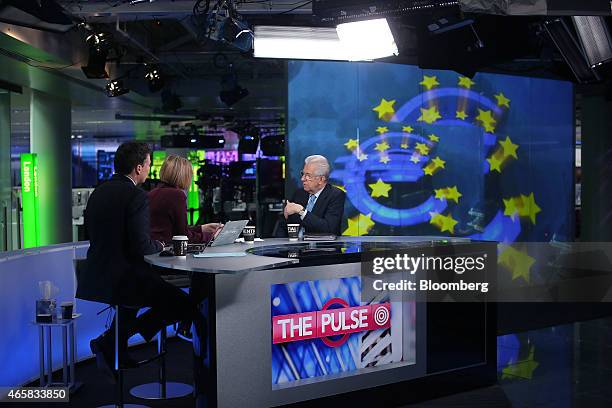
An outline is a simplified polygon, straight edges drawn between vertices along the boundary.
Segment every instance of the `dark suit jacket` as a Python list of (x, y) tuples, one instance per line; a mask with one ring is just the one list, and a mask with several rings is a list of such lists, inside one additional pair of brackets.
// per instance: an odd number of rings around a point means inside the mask
[(144, 255), (152, 254), (162, 250), (161, 243), (150, 239), (148, 201), (146, 192), (136, 186), (126, 176), (115, 174), (112, 178), (95, 189), (88, 201), (84, 216), (86, 233), (91, 243), (87, 253), (87, 261), (84, 268), (77, 270), (77, 297), (109, 303), (131, 304), (130, 300), (134, 300), (134, 305), (139, 304), (140, 295), (151, 289), (152, 282), (156, 277), (151, 268), (143, 259)]
[(163, 241), (168, 244), (171, 243), (172, 236), (177, 235), (186, 235), (191, 243), (202, 243), (207, 242), (212, 238), (212, 234), (206, 234), (202, 233), (201, 226), (187, 226), (187, 198), (184, 191), (176, 187), (161, 182), (159, 186), (149, 192), (151, 235), (153, 239)]
[[(308, 212), (302, 221), (298, 214), (293, 214), (288, 218), (287, 223), (300, 223), (305, 229), (305, 233), (328, 233), (337, 235), (341, 235), (341, 223), (344, 209), (345, 197), (345, 193), (341, 190), (327, 183), (316, 200), (313, 210)], [(295, 192), (291, 201), (300, 204), (305, 208), (308, 204), (309, 194), (301, 188)]]

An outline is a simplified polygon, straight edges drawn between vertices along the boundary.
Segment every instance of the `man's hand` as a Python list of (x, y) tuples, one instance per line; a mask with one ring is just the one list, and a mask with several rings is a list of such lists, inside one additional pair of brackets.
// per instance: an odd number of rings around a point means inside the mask
[(216, 236), (220, 231), (223, 227), (225, 225), (218, 223), (211, 223), (207, 224), (201, 225), (202, 233), (206, 235), (211, 235), (216, 238)]
[(284, 214), (285, 218), (287, 218), (291, 215), (296, 214), (303, 210), (304, 208), (302, 205), (288, 201), (287, 202), (287, 203), (284, 210)]

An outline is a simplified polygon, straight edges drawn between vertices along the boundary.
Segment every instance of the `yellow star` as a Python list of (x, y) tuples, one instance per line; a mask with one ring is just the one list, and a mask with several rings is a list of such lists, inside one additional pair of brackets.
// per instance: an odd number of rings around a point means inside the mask
[(439, 142), (439, 137), (434, 134), (430, 134), (428, 137), (430, 141), (435, 142)]
[(415, 151), (416, 150), (418, 150), (421, 155), (426, 155), (428, 154), (430, 150), (429, 146), (423, 143), (416, 143)]
[(436, 189), (434, 190), (435, 194), (435, 198), (438, 199), (442, 200), (442, 199), (446, 198), (446, 189), (444, 188), (440, 189)]
[(409, 145), (407, 144), (409, 143), (404, 143), (400, 144), (400, 147), (403, 149), (407, 149)]
[(535, 263), (535, 259), (526, 253), (518, 250), (511, 246), (508, 246), (502, 250), (499, 256), (498, 263), (503, 266), (512, 273), (512, 280), (516, 280), (520, 277), (524, 279), (528, 284), (530, 281), (530, 268)]
[(491, 157), (487, 159), (490, 165), (490, 172), (493, 172), (494, 170), (500, 173), (501, 173), (501, 167), (502, 161), (498, 159), (495, 155), (492, 155)]
[(368, 159), (368, 155), (364, 153), (360, 153), (358, 156), (358, 160), (360, 161), (364, 161)]
[(384, 142), (378, 143), (376, 145), (375, 150), (376, 150), (382, 153), (389, 149), (390, 146), (388, 145), (386, 141), (382, 141)]
[(421, 115), (417, 120), (417, 121), (421, 121), (425, 122), (429, 124), (433, 124), (435, 122), (439, 119), (441, 119), (441, 116), (438, 111), (435, 105), (427, 109), (421, 108), (420, 107)]
[(452, 234), (454, 234), (454, 227), (459, 222), (453, 219), (451, 214), (446, 215), (448, 216), (442, 216), (442, 221), (441, 232), (447, 231), (451, 233)]
[(463, 88), (470, 89), (475, 83), (470, 78), (466, 77), (460, 76), (458, 82), (458, 86), (465, 87)]
[(413, 163), (418, 164), (421, 156), (417, 153), (413, 153), (413, 154), (410, 159)]
[(429, 212), (431, 218), (430, 219), (430, 224), (437, 226), (440, 228), (442, 227), (442, 220), (443, 216), (441, 214), (434, 212)]
[(423, 171), (425, 175), (429, 175), (432, 176), (434, 171), (437, 168), (430, 163), (424, 167)]
[(348, 150), (353, 150), (359, 146), (358, 140), (356, 139), (349, 139), (347, 143), (344, 144)]
[(432, 162), (436, 168), (445, 168), (445, 161), (443, 160), (438, 156), (436, 158), (432, 159)]
[(356, 216), (348, 219), (348, 228), (344, 231), (342, 235), (349, 236), (360, 236), (368, 234), (371, 229), (375, 224), (371, 219), (371, 212), (367, 215), (359, 214)]
[(388, 132), (388, 128), (386, 127), (377, 127), (377, 130), (376, 128), (377, 133), (381, 134), (386, 133)]
[(456, 111), (456, 118), (463, 120), (465, 120), (466, 119), (468, 115), (466, 114), (464, 110), (459, 110), (461, 111)]
[(396, 101), (392, 100), (388, 101), (383, 98), (378, 106), (374, 107), (372, 110), (378, 113), (378, 119), (383, 119), (381, 120), (389, 121), (392, 117), (395, 112), (393, 106)]
[(512, 220), (516, 220), (515, 219), (518, 214), (518, 210), (516, 206), (515, 200), (512, 198), (508, 199), (503, 199), (504, 204), (505, 208), (504, 211), (504, 215), (509, 216)]
[(497, 101), (497, 105), (501, 107), (502, 106), (509, 108), (510, 99), (506, 98), (504, 94), (500, 92), (499, 94), (493, 96), (495, 97)]
[(341, 190), (346, 193), (347, 192), (345, 186), (341, 185), (333, 185), (337, 188)]
[(448, 188), (447, 189), (446, 197), (447, 199), (455, 201), (455, 203), (458, 203), (459, 198), (463, 195), (458, 191), (457, 186), (453, 186)]
[(431, 90), (434, 87), (440, 85), (438, 81), (436, 76), (430, 76), (424, 75), (424, 78), (419, 84), (423, 85), (427, 90)]
[(476, 120), (481, 122), (483, 127), (484, 127), (486, 132), (494, 133), (495, 129), (496, 120), (493, 118), (491, 110), (484, 111), (479, 108), (478, 109), (479, 113), (477, 117), (476, 116)]
[(392, 188), (391, 184), (386, 183), (382, 181), (383, 180), (379, 178), (377, 182), (373, 184), (369, 184), (369, 186), (372, 190), (371, 195), (371, 197), (375, 198), (378, 197), (389, 197), (389, 192)]
[(402, 131), (408, 133), (412, 133), (414, 129), (410, 126), (404, 126), (403, 128), (402, 126)]
[(507, 367), (502, 369), (502, 379), (513, 379), (517, 378), (526, 379), (532, 379), (534, 370), (540, 365), (534, 358), (534, 346), (531, 346), (528, 358), (525, 360), (517, 361), (516, 363), (510, 362)]
[(523, 202), (523, 208), (519, 210), (519, 215), (524, 216), (528, 216), (533, 224), (536, 225), (536, 215), (541, 212), (541, 208), (537, 205), (535, 201), (533, 191), (529, 196), (521, 195)]
[(519, 145), (512, 143), (511, 139), (507, 136), (505, 140), (504, 141), (500, 141), (498, 142), (501, 146), (503, 148), (503, 152), (505, 157), (511, 156), (517, 159), (517, 156), (516, 151)]
[(381, 155), (381, 159), (380, 157), (379, 162), (386, 164), (391, 161), (390, 160), (390, 159), (388, 155)]

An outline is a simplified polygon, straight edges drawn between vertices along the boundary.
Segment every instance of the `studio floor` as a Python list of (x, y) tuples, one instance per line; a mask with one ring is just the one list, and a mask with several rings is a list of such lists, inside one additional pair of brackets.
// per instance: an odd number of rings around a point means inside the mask
[[(552, 327), (498, 337), (498, 385), (454, 395), (409, 406), (434, 407), (566, 407), (585, 407), (592, 408), (612, 406), (612, 317)], [(94, 358), (77, 365), (76, 378), (84, 384), (78, 392), (71, 396), (69, 407), (92, 407), (111, 403), (115, 387), (103, 377), (96, 368)], [(182, 340), (173, 338), (168, 341), (167, 371), (169, 380), (188, 383), (193, 382), (191, 344)], [(127, 370), (125, 377), (125, 391), (139, 384), (155, 381), (157, 374), (155, 363), (135, 370)], [(194, 407), (194, 401), (191, 396), (165, 401), (143, 401), (132, 397), (126, 393), (125, 403), (144, 403), (152, 407)], [(148, 345), (133, 348), (131, 354), (137, 358), (144, 358), (155, 352), (155, 342)]]

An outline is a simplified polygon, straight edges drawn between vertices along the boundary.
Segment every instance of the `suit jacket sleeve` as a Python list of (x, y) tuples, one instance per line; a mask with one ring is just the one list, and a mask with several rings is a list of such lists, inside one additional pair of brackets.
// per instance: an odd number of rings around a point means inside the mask
[[(299, 215), (300, 214), (292, 214), (287, 218), (286, 223), (289, 224), (302, 224), (302, 220)], [(306, 204), (302, 203), (300, 199), (299, 198), (299, 190), (296, 190), (292, 196), (291, 201), (290, 199), (291, 202), (298, 203), (306, 207)]]
[(344, 209), (345, 199), (345, 193), (333, 186), (331, 191), (332, 195), (329, 200), (327, 207), (322, 217), (318, 216), (312, 212), (308, 212), (302, 221), (302, 225), (305, 227), (307, 232), (312, 233), (329, 233), (337, 235), (340, 235), (341, 223)]
[(127, 233), (129, 244), (129, 252), (136, 257), (153, 254), (159, 252), (163, 249), (161, 243), (150, 238), (150, 218), (147, 195), (143, 190), (137, 188), (128, 205), (126, 214), (127, 224)]

